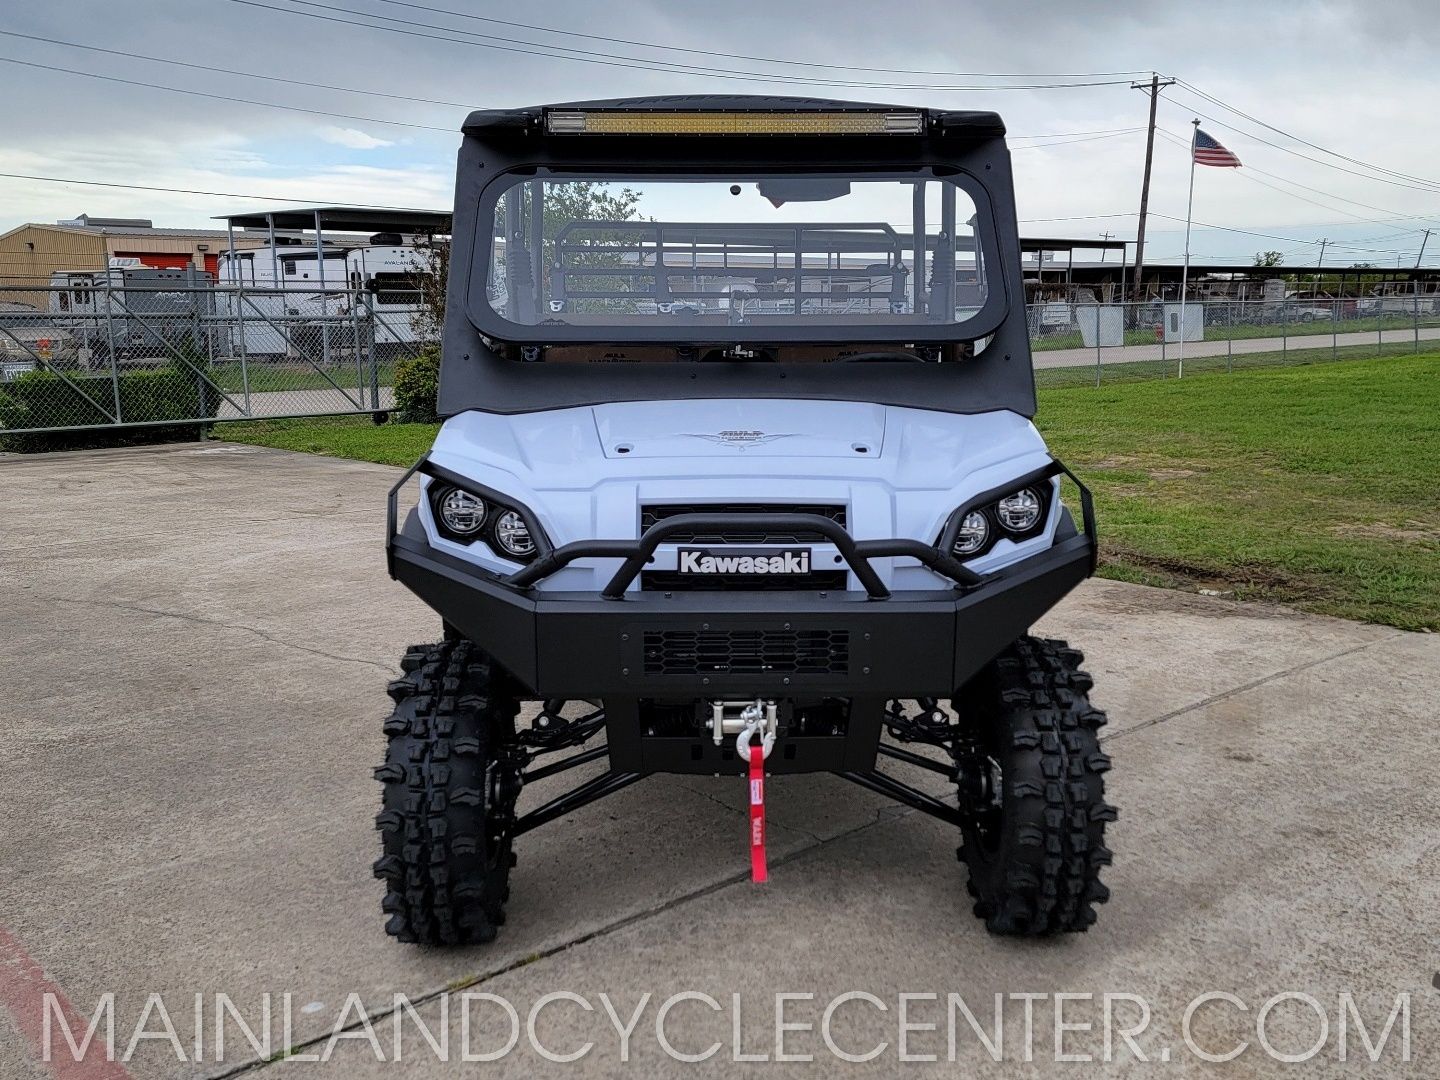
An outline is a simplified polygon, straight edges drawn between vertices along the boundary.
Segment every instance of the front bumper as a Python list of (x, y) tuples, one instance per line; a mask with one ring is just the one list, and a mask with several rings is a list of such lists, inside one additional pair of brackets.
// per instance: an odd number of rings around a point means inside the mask
[[(432, 547), (415, 513), (398, 529), (393, 506), (400, 483), (392, 494), (388, 553), (392, 575), (439, 613), (444, 620), (491, 655), (536, 696), (565, 698), (784, 697), (947, 697), (1093, 571), (1096, 552), (1093, 508), (1083, 485), (1084, 530), (1062, 538), (1045, 551), (983, 578), (957, 573), (957, 588), (918, 592), (691, 592), (567, 593), (532, 589), (534, 575), (507, 580)], [(643, 562), (644, 537), (640, 542), (596, 541), (608, 557), (627, 556), (636, 573)], [(879, 549), (914, 541), (888, 541), (854, 553), (851, 566), (868, 565), (868, 557), (902, 552)]]

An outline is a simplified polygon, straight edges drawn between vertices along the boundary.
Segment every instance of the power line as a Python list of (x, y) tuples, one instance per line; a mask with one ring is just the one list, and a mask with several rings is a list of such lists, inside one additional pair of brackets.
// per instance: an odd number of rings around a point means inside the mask
[(376, 0), (385, 4), (476, 21), (558, 35), (659, 50), (780, 65), (832, 70), (924, 76), (1018, 78), (1092, 78), (1125, 77), (1148, 73), (1143, 71), (1087, 72), (1071, 73), (957, 72), (835, 64), (700, 49), (592, 34), (518, 22), (400, 0)]
[(287, 105), (153, 83), (18, 59), (11, 57), (0, 56), (0, 63), (10, 63), (34, 69), (66, 74), (109, 82), (215, 100), (361, 122), (441, 132), (453, 134), (454, 128), (428, 125)]
[(2, 172), (0, 178), (84, 186), (194, 195), (210, 197), (286, 203), (352, 209), (402, 211), (432, 213), (433, 209), (385, 205), (348, 203), (331, 200), (319, 200), (294, 197), (210, 191), (150, 185), (144, 185)]
[[(177, 194), (312, 206), (330, 206), (339, 208), (417, 212), (432, 212), (431, 209), (381, 204), (364, 204), (286, 196), (214, 191), (153, 185), (146, 185), (2, 172), (0, 178), (59, 184)], [(1240, 228), (1195, 221), (1197, 227), (1249, 235), (1312, 247), (1319, 243)], [(1019, 219), (1021, 223), (1042, 223), (1062, 221), (1095, 220), (1135, 217), (1135, 212), (1118, 212), (1105, 214), (1074, 215), (1026, 219)], [(1401, 250), (1358, 247), (1332, 242), (1330, 246), (1339, 250), (1377, 254), (1408, 254)], [(1178, 222), (1185, 219), (1151, 210), (1155, 216)]]
[(1139, 130), (1138, 126), (1115, 129), (1103, 129), (1073, 132), (1058, 132), (1030, 135), (1017, 135), (1006, 132), (1007, 141), (1012, 141), (1020, 139), (1044, 139), (1071, 136), (1104, 135), (1117, 134)]
[[(1314, 206), (1344, 214), (1353, 221), (1364, 223), (1379, 224), (1389, 224), (1390, 222), (1351, 213), (1339, 207), (1304, 197), (1274, 184), (1269, 183), (1254, 175), (1246, 175), (1245, 179), (1268, 189)], [(1420, 219), (1404, 218), (1401, 220), (1424, 220)], [(1416, 232), (1421, 230), (1415, 229), (1409, 231)]]
[[(12, 179), (51, 183), (194, 195), (213, 197), (361, 209), (378, 209), (423, 212), (430, 212), (422, 208), (336, 202), (332, 200), (321, 201), (296, 197), (210, 191), (151, 185), (143, 185), (3, 172), (0, 179)], [(1133, 217), (1135, 212), (1119, 212), (1115, 213), (1020, 219), (1021, 223), (1041, 223), (1078, 220), (1094, 220)]]
[[(294, 197), (210, 191), (150, 185), (143, 185), (3, 172), (0, 179), (13, 179), (52, 183), (195, 195), (214, 197), (363, 209), (401, 210), (423, 212), (431, 212), (422, 208), (343, 203), (330, 200), (323, 201)], [(1079, 220), (1095, 220), (1136, 216), (1133, 211), (1120, 213), (1080, 215), (1026, 219), (1019, 219), (1023, 223), (1036, 223)]]
[(1082, 221), (1121, 218), (1138, 217), (1137, 213), (1133, 211), (1115, 213), (1078, 215), (1023, 219), (1018, 219), (1018, 223), (1042, 223), (1068, 221)]
[[(170, 57), (150, 55), (0, 29), (0, 35), (131, 59), (199, 70), (209, 74), (219, 73), (257, 80), (343, 93), (371, 96), (408, 102), (466, 109), (474, 107), (472, 103), (427, 98), (332, 84), (314, 82), (236, 69), (220, 68)], [(133, 83), (151, 89), (213, 97), (227, 101), (384, 124), (455, 133), (459, 128), (439, 127), (320, 111), (268, 102), (257, 102), (146, 82)], [(1031, 135), (1006, 135), (1011, 140), (1066, 138), (1073, 136), (1108, 135), (1137, 130), (1137, 128), (1070, 132), (1055, 132)], [(52, 66), (48, 70), (87, 77), (109, 79), (116, 77)], [(8, 60), (13, 63), (36, 65), (33, 61)]]
[(1324, 147), (1259, 119), (1207, 93), (1196, 86), (1182, 79), (1178, 80), (1185, 88), (1218, 106), (1255, 124), (1310, 148), (1345, 161), (1399, 178), (1430, 185), (1440, 186), (1440, 181), (1412, 175), (1383, 167)]
[[(1121, 80), (997, 85), (937, 85), (926, 83), (897, 83), (788, 76), (771, 73), (728, 71), (689, 65), (527, 42), (520, 43), (538, 48), (523, 48), (516, 44), (502, 44), (506, 39), (429, 23), (406, 22), (388, 17), (362, 13), (364, 17), (404, 25), (390, 26), (279, 6), (255, 0), (229, 0), (231, 3), (372, 30), (548, 59), (570, 60), (610, 67), (739, 81), (794, 85), (822, 85), (852, 88), (954, 92), (969, 91), (1061, 89), (1123, 84)], [(307, 0), (296, 0), (306, 6), (356, 15), (349, 9)], [(412, 27), (443, 31), (443, 35), (426, 33)]]
[(1440, 210), (1430, 214), (1405, 214), (1393, 209), (1360, 202), (1338, 194), (1309, 186), (1289, 178), (1265, 171), (1252, 166), (1246, 166), (1248, 170), (1314, 193), (1352, 205), (1381, 212), (1394, 218), (1406, 220), (1428, 220), (1439, 214)]
[[(1232, 227), (1203, 222), (1197, 220), (1192, 222), (1193, 226), (1259, 237), (1292, 244), (1316, 246), (1323, 242), (1319, 240), (1305, 240), (1236, 227)], [(1328, 245), (1338, 248), (1343, 246), (1345, 250), (1384, 254), (1404, 254), (1404, 252), (1394, 249), (1383, 249), (1347, 246), (1330, 241)], [(1155, 216), (1182, 223), (1184, 218), (1152, 211)]]
[[(1359, 203), (1355, 204), (1394, 215), (1390, 220), (1382, 220), (1355, 214), (1341, 208), (1314, 200), (1265, 182), (1252, 174), (1256, 173), (1324, 195), (1346, 202), (1352, 201), (1340, 196), (1304, 185), (1281, 176), (1248, 165), (1235, 171), (1235, 175), (1291, 198), (1325, 209), (1344, 214), (1356, 221), (1379, 224), (1388, 224), (1395, 220), (1408, 220), (1423, 221), (1428, 219), (1422, 216), (1399, 214), (1398, 212)], [(1189, 141), (1163, 129), (1157, 129), (1161, 135), (1174, 144), (1189, 148)]]
[(1051, 141), (1041, 142), (1015, 147), (1016, 150), (1026, 150), (1059, 145), (1067, 145), (1108, 139), (1144, 130), (1141, 126), (1101, 134), (1096, 134), (1085, 137), (1058, 139)]
[[(772, 80), (790, 83), (828, 83), (836, 85), (893, 89), (1026, 89), (1047, 88), (1051, 86), (947, 87), (933, 87), (927, 84), (909, 85), (876, 82), (818, 79), (807, 75), (787, 76), (764, 72), (731, 72), (727, 74), (748, 76), (763, 80)], [(513, 38), (478, 33), (441, 25), (416, 22), (412, 19), (400, 19), (368, 12), (355, 11), (347, 7), (311, 0), (291, 0), (298, 6), (341, 13), (398, 25), (402, 27), (419, 26), (489, 41), (516, 42)], [(600, 57), (662, 65), (690, 73), (713, 74), (717, 69), (662, 60), (652, 60), (642, 57), (625, 56), (564, 46), (548, 45), (542, 42), (524, 41), (518, 43), (544, 49), (557, 50), (589, 57)], [(1106, 83), (1061, 83), (1066, 86), (1106, 85)], [(1059, 76), (1030, 76), (1017, 74), (1009, 77), (1054, 78)], [(833, 68), (845, 70), (843, 65), (826, 65)], [(982, 77), (994, 77), (983, 73), (970, 73)], [(390, 29), (377, 25), (374, 29)], [(445, 13), (453, 15), (460, 14), (452, 11)], [(665, 48), (661, 46), (648, 45), (653, 48)], [(406, 4), (410, 8), (418, 5)]]
[[(1320, 242), (1282, 236), (1238, 227), (1224, 226), (1195, 220), (1191, 222), (1194, 226), (1259, 237), (1293, 244), (1308, 245), (1314, 245)], [(1185, 222), (1185, 218), (1152, 211), (1156, 216), (1177, 222)]]
[(1363, 173), (1305, 154), (1230, 125), (1207, 113), (1177, 102), (1176, 106), (1191, 114), (1200, 116), (1215, 126), (1294, 156), (1340, 172), (1350, 174), (1372, 182), (1378, 182), (1397, 187), (1434, 193), (1440, 192), (1440, 186), (1418, 186), (1371, 173)]
[(155, 56), (0, 29), (0, 36), (16, 38), (115, 56), (127, 59), (134, 59), (197, 70), (210, 74), (219, 73), (265, 81), (345, 93), (378, 97), (401, 101), (466, 109), (473, 108), (473, 103), (440, 100), (308, 81), (184, 61), (177, 58)]
[[(1362, 216), (1335, 206), (1325, 204), (1268, 183), (1251, 173), (1255, 173), (1345, 202), (1354, 202), (1336, 194), (1310, 187), (1284, 177), (1248, 165), (1234, 173), (1248, 181), (1311, 205), (1347, 215), (1347, 220), (1306, 223), (1300, 227), (1310, 226), (1341, 225), (1357, 222), (1390, 225), (1404, 221), (1425, 222), (1432, 220), (1430, 216), (1401, 214), (1397, 212), (1361, 203), (1354, 204), (1393, 215), (1384, 219)], [(1160, 129), (1160, 133), (1170, 141), (1188, 148), (1189, 143), (1172, 133)], [(1408, 230), (1413, 234), (1421, 229)]]

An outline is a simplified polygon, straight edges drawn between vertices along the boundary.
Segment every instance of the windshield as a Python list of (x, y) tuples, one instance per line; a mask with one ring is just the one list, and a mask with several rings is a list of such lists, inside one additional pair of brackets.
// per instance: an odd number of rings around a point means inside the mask
[(648, 328), (673, 327), (678, 339), (710, 326), (792, 327), (802, 333), (819, 325), (884, 328), (954, 327), (975, 317), (990, 294), (985, 265), (993, 243), (969, 183), (922, 174), (895, 176), (821, 174), (673, 176), (632, 180), (546, 176), (513, 179), (495, 202), (486, 271), (486, 302), (501, 319), (524, 326), (579, 327)]

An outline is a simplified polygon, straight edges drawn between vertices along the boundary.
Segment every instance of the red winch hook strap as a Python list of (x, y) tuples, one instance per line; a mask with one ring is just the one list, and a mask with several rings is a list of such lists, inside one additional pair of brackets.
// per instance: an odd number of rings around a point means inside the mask
[(768, 879), (765, 844), (764, 779), (764, 767), (765, 755), (759, 746), (752, 746), (749, 758), (749, 821), (752, 882), (765, 883)]

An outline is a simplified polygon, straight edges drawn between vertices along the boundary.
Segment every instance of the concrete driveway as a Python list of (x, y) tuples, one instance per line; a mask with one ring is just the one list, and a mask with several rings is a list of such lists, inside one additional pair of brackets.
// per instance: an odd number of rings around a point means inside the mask
[[(1056, 1053), (1091, 1059), (1075, 1075), (1440, 1075), (1440, 888), (1435, 708), (1440, 699), (1440, 638), (1098, 580), (1085, 585), (1039, 628), (1084, 647), (1110, 727), (1114, 898), (1090, 933), (1042, 943), (992, 939), (969, 913), (953, 829), (826, 775), (770, 783), (771, 884), (748, 883), (741, 780), (655, 777), (523, 838), (507, 926), (494, 946), (450, 952), (417, 950), (384, 937), (372, 862), (385, 684), (405, 644), (437, 637), (437, 620), (383, 573), (383, 493), (397, 473), (383, 467), (214, 443), (0, 460), (5, 503), (0, 549), (0, 737), (0, 1077), (336, 1076), (533, 1075), (1054, 1075)], [(101, 1020), (87, 1059), (77, 1065), (62, 1030), (81, 1040), (92, 1016)], [(236, 1017), (264, 1050), (331, 1058), (260, 1064)], [(102, 1060), (108, 1002), (117, 1052), (135, 1048), (127, 1063)], [(566, 778), (554, 778), (526, 799), (548, 798)], [(1382, 1048), (1372, 1064), (1357, 1024)], [(955, 1001), (998, 1046), (992, 1054)], [(47, 1014), (54, 1060), (41, 1062)], [(777, 1049), (776, 1010), (791, 1025)], [(941, 792), (939, 776), (906, 777)], [(492, 1064), (460, 1062), (506, 1049)]]

